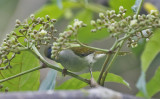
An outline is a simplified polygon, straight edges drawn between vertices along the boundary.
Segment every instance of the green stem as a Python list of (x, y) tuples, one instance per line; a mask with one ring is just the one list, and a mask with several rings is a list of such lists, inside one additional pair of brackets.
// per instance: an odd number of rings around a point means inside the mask
[(124, 39), (123, 42), (122, 40), (119, 44), (119, 47), (117, 51), (110, 62), (110, 63), (105, 71), (101, 81), (100, 84), (100, 85), (104, 86), (105, 79), (114, 61), (118, 55), (119, 52), (125, 41)]
[[(43, 63), (48, 67), (58, 71), (61, 72), (64, 70), (60, 68), (48, 63), (41, 55), (35, 46), (31, 47), (33, 48), (33, 52), (31, 49), (30, 52), (31, 52)], [(90, 84), (90, 81), (79, 76), (71, 72), (67, 71), (66, 74), (67, 75), (71, 76), (80, 80), (86, 83)]]
[(98, 80), (97, 81), (99, 85), (104, 72), (107, 65), (111, 56), (111, 54), (108, 54), (108, 55), (102, 67)]
[(106, 49), (102, 49), (94, 47), (89, 46), (82, 43), (78, 40), (77, 39), (77, 43), (84, 47), (95, 50), (96, 51), (101, 51), (107, 53), (110, 51)]
[(36, 67), (32, 69), (25, 71), (10, 77), (0, 80), (0, 83), (4, 82), (9, 80), (23, 75), (29, 73), (40, 69), (44, 67), (40, 66), (38, 67)]
[(100, 73), (98, 80), (97, 81), (99, 85), (100, 83), (102, 78), (107, 65), (110, 59), (112, 54), (113, 54), (113, 49), (114, 51), (118, 43), (117, 40), (116, 40), (112, 47), (110, 49), (111, 54), (110, 52), (105, 60)]

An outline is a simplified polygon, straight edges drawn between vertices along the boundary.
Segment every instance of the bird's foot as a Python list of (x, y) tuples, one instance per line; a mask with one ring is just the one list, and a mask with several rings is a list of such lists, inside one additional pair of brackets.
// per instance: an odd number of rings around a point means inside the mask
[(98, 84), (93, 77), (91, 77), (90, 82), (90, 87), (94, 88), (100, 86)]
[(67, 72), (67, 69), (64, 68), (62, 71), (62, 75), (65, 76), (66, 76)]

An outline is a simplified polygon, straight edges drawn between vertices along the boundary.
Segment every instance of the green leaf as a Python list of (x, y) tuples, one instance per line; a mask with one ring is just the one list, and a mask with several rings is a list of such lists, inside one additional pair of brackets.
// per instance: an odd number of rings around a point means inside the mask
[[(72, 78), (68, 80), (61, 84), (60, 86), (56, 87), (56, 89), (79, 89), (87, 86), (87, 83), (85, 83), (75, 78)], [(129, 84), (124, 80), (123, 79), (123, 78), (117, 75), (110, 73), (108, 73), (107, 78), (106, 77), (105, 82), (113, 82), (120, 83), (128, 87), (129, 87)], [(90, 73), (83, 73), (85, 74), (81, 74), (80, 76), (86, 78), (86, 79), (90, 79), (91, 76)], [(93, 72), (93, 76), (95, 80), (97, 80), (99, 76), (100, 72)]]
[(44, 16), (48, 15), (52, 18), (59, 19), (64, 13), (66, 8), (76, 8), (81, 7), (81, 5), (77, 3), (71, 2), (63, 2), (63, 8), (61, 9), (55, 4), (46, 5), (41, 8), (40, 10), (35, 13), (35, 16), (38, 17), (46, 17)]
[[(147, 86), (148, 95), (151, 97), (157, 93), (160, 92), (160, 84), (159, 86), (160, 80), (160, 67), (159, 67), (156, 72), (152, 79), (148, 82), (146, 88)], [(136, 95), (142, 97), (143, 96), (142, 92), (140, 92)], [(153, 88), (153, 86), (154, 86), (154, 87)]]
[(109, 0), (109, 4), (111, 7), (111, 8), (116, 10), (117, 13), (119, 11), (119, 7), (122, 6), (126, 9), (127, 9), (126, 15), (133, 15), (133, 12), (131, 8), (134, 4), (135, 2), (135, 0)]
[(160, 32), (159, 34), (160, 30), (159, 29), (155, 31), (153, 35), (153, 36), (146, 45), (144, 52), (142, 53), (141, 60), (141, 64), (142, 72), (140, 77), (137, 83), (137, 87), (144, 93), (144, 96), (148, 96), (146, 90), (146, 86), (144, 84), (146, 83), (145, 78), (145, 74), (152, 61), (153, 61), (156, 56), (160, 51), (160, 41), (159, 43)]
[(146, 72), (149, 66), (153, 60), (160, 51), (160, 44), (159, 39), (160, 41), (159, 37), (160, 39), (160, 29), (156, 30), (153, 35), (153, 36), (146, 45), (145, 49), (141, 57), (141, 63), (142, 69), (145, 73)]
[(145, 97), (148, 97), (148, 94), (146, 88), (146, 86), (145, 75), (146, 77), (145, 72), (142, 71), (141, 74), (141, 76), (140, 76), (138, 81), (136, 85), (137, 88), (142, 92)]
[[(40, 65), (39, 62), (39, 60), (33, 55), (29, 52), (28, 51), (25, 51), (21, 52), (21, 54), (17, 54), (15, 58), (11, 61), (11, 66), (13, 66), (13, 68), (5, 70), (1, 70), (0, 73), (0, 80), (1, 80), (8, 77), (18, 74), (27, 70), (31, 69)], [(29, 73), (18, 77), (7, 81), (2, 83), (5, 86), (3, 87), (8, 87), (9, 89), (9, 91), (30, 91), (37, 90), (39, 87), (40, 76), (40, 72), (39, 71), (36, 71)]]
[(40, 86), (39, 91), (49, 90), (53, 90), (55, 87), (56, 79), (57, 75), (57, 71), (52, 69), (48, 72), (48, 73), (44, 80), (43, 81)]
[[(73, 20), (76, 19), (78, 19), (82, 21), (86, 24), (87, 24), (87, 27), (82, 28), (79, 30), (78, 31), (78, 38), (81, 42), (85, 43), (89, 43), (95, 40), (101, 39), (105, 37), (109, 36), (109, 34), (107, 30), (108, 29), (102, 29), (100, 32), (100, 30), (95, 33), (92, 33), (91, 31), (92, 27), (93, 29), (94, 27), (90, 25), (90, 21), (92, 20), (93, 13), (91, 11), (87, 10), (83, 10), (79, 12), (76, 16), (76, 17), (73, 18)], [(73, 24), (73, 21), (72, 22)]]

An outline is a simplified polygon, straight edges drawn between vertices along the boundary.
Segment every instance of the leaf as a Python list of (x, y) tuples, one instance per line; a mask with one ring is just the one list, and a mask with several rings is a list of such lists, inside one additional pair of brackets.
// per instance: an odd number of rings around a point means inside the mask
[(119, 11), (119, 7), (122, 6), (126, 9), (127, 9), (126, 15), (133, 15), (133, 12), (131, 8), (134, 4), (135, 2), (135, 0), (109, 0), (109, 4), (111, 7), (111, 8), (116, 10), (117, 13)]
[(64, 13), (66, 8), (76, 8), (81, 7), (81, 5), (77, 3), (71, 2), (63, 2), (63, 8), (61, 9), (55, 4), (47, 5), (43, 6), (40, 10), (36, 12), (35, 16), (38, 17), (46, 17), (44, 16), (48, 15), (52, 18), (59, 19)]
[(145, 73), (146, 72), (149, 66), (153, 60), (160, 51), (160, 44), (159, 40), (160, 36), (160, 29), (158, 29), (154, 32), (153, 36), (146, 45), (144, 52), (142, 54), (141, 59), (141, 63), (142, 69)]
[(136, 85), (137, 88), (142, 92), (145, 97), (148, 97), (148, 94), (146, 89), (146, 85), (145, 76), (146, 76), (144, 72), (141, 72), (141, 76), (140, 76), (138, 81)]
[[(93, 13), (91, 11), (87, 10), (83, 10), (79, 12), (76, 16), (76, 17), (73, 18), (73, 20), (76, 19), (78, 19), (82, 21), (86, 24), (87, 24), (87, 27), (84, 27), (78, 30), (78, 38), (81, 42), (85, 43), (89, 43), (95, 40), (101, 39), (105, 37), (109, 36), (109, 34), (107, 30), (108, 29), (103, 29), (100, 31), (95, 32), (97, 33), (92, 33), (91, 30), (93, 28), (95, 28), (90, 25), (90, 21), (92, 20)], [(70, 22), (73, 23), (73, 22), (74, 21)]]
[[(87, 86), (88, 84), (81, 81), (75, 78), (72, 78), (68, 80), (61, 84), (60, 86), (56, 87), (56, 89), (79, 89)], [(124, 80), (123, 79), (123, 78), (117, 75), (110, 73), (108, 73), (107, 78), (104, 80), (107, 82), (113, 82), (120, 83), (128, 87), (129, 87), (129, 84)], [(90, 79), (91, 76), (90, 73), (83, 73), (85, 74), (81, 74), (80, 76), (87, 79)], [(93, 72), (93, 76), (95, 80), (97, 80), (99, 76), (100, 72)]]
[[(160, 84), (159, 86), (160, 80), (160, 65), (152, 79), (148, 82), (146, 88), (147, 86), (148, 95), (151, 97), (157, 93), (160, 92)], [(142, 92), (140, 92), (136, 95), (142, 97), (143, 96)], [(153, 86), (154, 86), (154, 87), (153, 88)]]
[(160, 29), (157, 29), (153, 35), (153, 36), (146, 45), (144, 52), (142, 53), (141, 60), (141, 66), (142, 70), (141, 75), (137, 83), (137, 88), (141, 90), (144, 94), (146, 96), (148, 96), (146, 90), (145, 86), (146, 87), (144, 84), (146, 83), (145, 78), (145, 73), (150, 65), (151, 63), (159, 52), (160, 52), (160, 44), (159, 39), (160, 35), (159, 31), (160, 33)]
[(39, 91), (49, 90), (53, 90), (55, 87), (56, 80), (57, 72), (56, 70), (51, 69), (48, 73), (46, 77), (43, 81), (40, 86)]
[[(15, 75), (27, 70), (31, 69), (40, 65), (39, 62), (39, 60), (33, 55), (29, 52), (28, 51), (25, 51), (21, 52), (21, 54), (17, 54), (15, 58), (11, 61), (11, 66), (13, 66), (13, 68), (5, 70), (1, 70), (0, 73), (0, 80), (1, 80), (8, 77)], [(39, 71), (36, 71), (29, 73), (18, 77), (7, 81), (2, 83), (4, 86), (9, 88), (9, 91), (30, 91), (37, 90), (39, 86), (40, 77), (40, 73)]]

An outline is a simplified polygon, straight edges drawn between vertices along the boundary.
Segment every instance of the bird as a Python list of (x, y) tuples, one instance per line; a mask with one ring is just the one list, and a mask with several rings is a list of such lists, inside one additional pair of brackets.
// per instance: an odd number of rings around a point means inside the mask
[[(61, 64), (64, 68), (65, 69), (66, 69), (73, 72), (79, 72), (87, 68), (89, 68), (90, 72), (92, 71), (92, 67), (94, 67), (96, 65), (100, 66), (101, 65), (102, 65), (102, 60), (106, 59), (102, 57), (104, 57), (107, 55), (103, 53), (99, 53), (92, 49), (81, 46), (79, 47), (75, 47), (67, 49), (65, 49), (59, 52), (58, 57), (59, 58), (53, 60)], [(46, 50), (45, 49), (45, 54), (50, 60), (51, 58), (51, 53), (52, 49), (51, 46)], [(99, 61), (100, 59), (101, 61)]]

